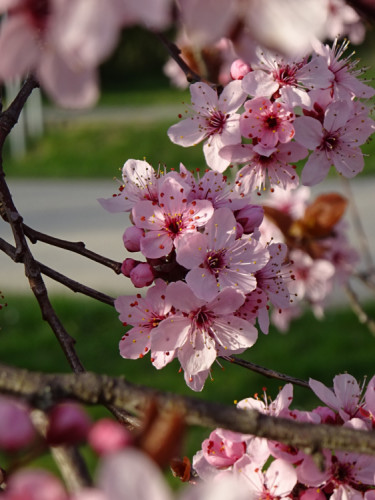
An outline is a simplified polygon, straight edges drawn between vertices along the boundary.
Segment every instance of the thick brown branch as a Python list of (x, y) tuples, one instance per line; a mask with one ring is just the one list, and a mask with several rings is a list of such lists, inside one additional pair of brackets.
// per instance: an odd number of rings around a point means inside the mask
[(129, 383), (122, 378), (117, 378), (91, 373), (54, 375), (29, 372), (0, 364), (0, 392), (24, 398), (37, 407), (44, 409), (57, 402), (66, 399), (73, 399), (85, 404), (111, 404), (140, 416), (152, 398), (164, 411), (176, 408), (184, 415), (188, 424), (209, 427), (219, 427), (278, 441), (312, 454), (317, 453), (326, 448), (375, 455), (375, 431), (360, 431), (342, 427), (302, 423), (261, 414), (254, 410), (250, 411), (240, 410), (235, 407), (167, 393)]

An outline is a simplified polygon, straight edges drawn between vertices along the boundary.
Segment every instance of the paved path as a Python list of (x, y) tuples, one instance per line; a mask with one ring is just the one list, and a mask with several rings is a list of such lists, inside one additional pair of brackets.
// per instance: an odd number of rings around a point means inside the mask
[[(88, 249), (92, 250), (115, 260), (121, 261), (127, 256), (122, 243), (122, 234), (128, 222), (128, 214), (110, 214), (103, 209), (96, 200), (100, 197), (109, 197), (116, 189), (116, 184), (111, 180), (79, 181), (59, 180), (53, 181), (41, 180), (8, 180), (15, 203), (24, 218), (25, 223), (38, 230), (60, 238), (75, 241), (84, 241)], [(129, 279), (119, 276), (107, 269), (78, 255), (59, 249), (52, 248), (42, 243), (38, 243), (31, 248), (36, 258), (66, 275), (91, 287), (114, 296), (121, 294), (134, 292)], [(353, 181), (353, 190), (363, 222), (372, 250), (372, 255), (375, 260), (375, 178), (364, 178)], [(28, 285), (23, 273), (23, 266), (12, 262), (8, 257), (0, 253), (0, 290), (7, 293), (28, 291)], [(72, 293), (59, 284), (45, 278), (51, 293)], [(337, 182), (326, 183), (318, 187), (317, 192), (328, 192), (332, 190), (342, 190)], [(0, 236), (13, 243), (8, 225), (0, 219)], [(342, 300), (341, 296), (337, 295), (336, 300)], [(351, 233), (354, 237), (355, 233), (351, 227)]]

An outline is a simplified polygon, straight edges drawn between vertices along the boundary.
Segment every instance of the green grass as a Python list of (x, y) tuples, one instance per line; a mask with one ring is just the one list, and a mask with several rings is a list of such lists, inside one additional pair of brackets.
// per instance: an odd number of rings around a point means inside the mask
[(47, 131), (45, 137), (33, 143), (24, 157), (16, 159), (6, 156), (4, 163), (5, 171), (8, 177), (49, 178), (111, 178), (117, 174), (126, 160), (130, 158), (141, 159), (145, 158), (156, 168), (159, 163), (166, 164), (168, 168), (178, 168), (181, 161), (190, 168), (202, 168), (204, 164), (202, 147), (184, 148), (171, 143), (167, 135), (167, 128), (178, 120), (172, 120), (167, 122), (144, 124), (108, 124), (94, 123), (87, 125), (71, 124), (61, 125)]
[[(335, 374), (347, 372), (361, 379), (366, 375), (370, 378), (374, 373), (374, 358), (375, 340), (364, 326), (360, 324), (354, 314), (350, 310), (328, 311), (325, 321), (318, 321), (311, 314), (307, 314), (293, 323), (289, 334), (282, 334), (272, 329), (268, 336), (260, 334), (257, 343), (240, 357), (271, 369), (304, 379), (312, 377), (330, 385)], [(124, 330), (115, 310), (109, 306), (81, 298), (54, 297), (52, 301), (67, 330), (77, 340), (76, 349), (86, 369), (115, 376), (124, 375), (129, 381), (182, 394), (194, 394), (185, 385), (182, 374), (178, 374), (179, 365), (176, 360), (160, 371), (153, 368), (147, 357), (136, 361), (122, 359), (118, 353), (118, 343)], [(8, 307), (0, 311), (0, 339), (1, 345), (0, 358), (1, 362), (29, 369), (50, 372), (69, 372), (70, 368), (53, 334), (46, 323), (41, 320), (41, 315), (34, 299), (22, 296), (7, 296)], [(239, 400), (261, 391), (262, 386), (267, 386), (274, 396), (282, 382), (269, 379), (240, 367), (223, 362), (223, 370), (216, 364), (213, 370), (213, 381), (208, 380), (204, 389), (197, 397), (232, 404), (235, 399)], [(307, 408), (317, 403), (310, 391), (296, 387), (296, 404)], [(375, 304), (367, 310), (375, 317)]]

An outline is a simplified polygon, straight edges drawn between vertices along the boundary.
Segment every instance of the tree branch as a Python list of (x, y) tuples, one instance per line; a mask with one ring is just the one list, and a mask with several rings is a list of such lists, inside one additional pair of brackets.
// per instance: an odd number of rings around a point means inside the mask
[(233, 356), (221, 357), (221, 358), (232, 363), (243, 367), (247, 369), (261, 374), (269, 378), (274, 378), (282, 381), (286, 383), (290, 383), (304, 387), (310, 389), (308, 382), (297, 378), (292, 377), (270, 369), (261, 366), (250, 362)]
[(45, 410), (52, 405), (65, 399), (72, 399), (88, 405), (104, 404), (114, 405), (136, 415), (142, 415), (150, 400), (154, 400), (162, 411), (170, 411), (174, 409), (183, 414), (188, 424), (214, 428), (220, 427), (281, 442), (310, 454), (318, 454), (324, 449), (345, 450), (351, 452), (375, 455), (375, 431), (361, 431), (343, 427), (303, 423), (261, 414), (254, 410), (248, 411), (220, 404), (158, 391), (130, 383), (121, 378), (112, 377), (87, 372), (80, 374), (54, 374), (34, 373), (0, 364), (0, 392), (24, 398), (32, 405)]
[(162, 33), (155, 33), (156, 36), (161, 42), (167, 50), (169, 54), (174, 60), (185, 74), (188, 82), (191, 83), (199, 82), (203, 79), (199, 75), (192, 70), (180, 56), (181, 52), (177, 45), (168, 40)]
[(110, 268), (117, 274), (121, 274), (121, 262), (117, 262), (96, 253), (87, 249), (84, 242), (73, 242), (56, 238), (33, 229), (25, 224), (23, 224), (23, 229), (25, 234), (30, 240), (34, 244), (39, 241), (76, 253), (96, 262)]

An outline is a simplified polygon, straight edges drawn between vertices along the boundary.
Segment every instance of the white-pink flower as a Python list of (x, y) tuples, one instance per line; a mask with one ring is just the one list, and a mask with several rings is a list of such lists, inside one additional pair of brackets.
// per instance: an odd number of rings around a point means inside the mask
[(138, 201), (143, 200), (158, 201), (158, 187), (159, 177), (153, 168), (148, 162), (142, 160), (128, 159), (125, 163), (122, 169), (122, 177), (123, 183), (120, 187), (118, 193), (109, 198), (99, 198), (98, 201), (106, 210), (112, 213), (123, 212), (129, 212)]
[[(63, 2), (56, 0), (44, 0), (40, 1), (24, 0), (10, 0), (0, 2), (0, 12), (8, 14), (2, 21), (0, 33), (0, 79), (6, 82), (33, 72), (47, 92), (58, 104), (69, 107), (84, 107), (94, 104), (98, 97), (98, 90), (96, 68), (91, 65), (77, 65), (73, 59), (64, 52), (64, 39), (71, 26), (67, 21), (67, 17), (74, 19), (76, 14), (82, 6), (86, 4), (85, 0), (78, 0), (74, 2)], [(110, 6), (107, 11), (112, 11)]]
[(328, 388), (322, 383), (316, 380), (312, 379), (309, 380), (309, 385), (316, 395), (330, 408), (334, 410), (339, 414), (343, 421), (347, 421), (352, 418), (358, 415), (359, 410), (361, 406), (361, 389), (358, 383), (354, 377), (348, 374), (342, 374), (334, 377), (333, 384), (333, 390)]
[(325, 111), (323, 123), (316, 119), (309, 116), (304, 116), (297, 118), (294, 124), (296, 132), (296, 141), (308, 148), (314, 150), (310, 156), (303, 169), (301, 177), (302, 183), (309, 186), (319, 183), (326, 177), (331, 166), (334, 165), (337, 171), (345, 177), (351, 178), (358, 174), (363, 168), (364, 162), (362, 151), (358, 146), (362, 145), (375, 130), (374, 122), (369, 118), (363, 116), (363, 110), (351, 105), (346, 101), (339, 100), (331, 103)]
[(293, 163), (307, 156), (308, 150), (302, 146), (294, 142), (289, 142), (285, 144), (278, 144), (277, 147), (267, 151), (267, 155), (256, 152), (254, 146), (250, 144), (246, 144), (227, 146), (220, 151), (220, 155), (234, 163), (245, 164), (239, 171), (236, 176), (236, 190), (246, 196), (249, 193), (256, 190), (259, 195), (268, 187), (273, 191), (275, 187), (279, 187), (284, 190), (295, 189), (299, 183), (299, 177), (296, 171), (296, 167)]
[(236, 113), (245, 101), (246, 95), (242, 90), (240, 81), (233, 81), (226, 86), (219, 97), (213, 89), (203, 82), (196, 83), (190, 86), (193, 114), (169, 128), (168, 135), (171, 141), (184, 147), (189, 147), (195, 145), (204, 140), (205, 142), (203, 149), (207, 164), (214, 170), (223, 172), (230, 163), (219, 156), (220, 149), (226, 145), (239, 143), (241, 139), (239, 124), (240, 115)]
[(249, 237), (236, 239), (237, 227), (234, 215), (228, 208), (220, 208), (215, 211), (212, 217), (205, 227), (203, 233), (197, 232), (188, 234), (177, 241), (176, 248), (176, 259), (179, 264), (190, 270), (186, 277), (186, 281), (189, 286), (198, 297), (207, 300), (213, 299), (217, 293), (227, 287), (237, 288), (246, 294), (256, 288), (256, 281), (254, 273), (264, 267), (270, 258), (267, 250)]
[[(153, 287), (148, 289), (145, 299), (140, 296), (132, 296), (122, 295), (115, 300), (115, 307), (119, 314), (120, 321), (122, 321), (124, 326), (133, 326), (123, 336), (119, 344), (120, 353), (123, 358), (130, 359), (134, 359), (141, 358), (149, 352), (151, 347), (151, 340), (153, 333), (160, 322), (169, 316), (171, 309), (171, 303), (167, 301), (165, 295), (167, 286), (164, 281), (157, 279)], [(152, 353), (152, 362), (157, 365), (157, 353)], [(168, 355), (173, 360), (173, 352)]]
[[(184, 371), (190, 378), (203, 373), (207, 376), (210, 369), (217, 356), (243, 352), (246, 348), (250, 347), (256, 342), (258, 333), (256, 329), (248, 322), (233, 315), (243, 303), (246, 297), (239, 289), (227, 288), (217, 294), (214, 299), (208, 302), (195, 296), (186, 283), (179, 281), (168, 285), (166, 296), (168, 302), (171, 302), (176, 311), (175, 315), (162, 321), (154, 331), (151, 341), (151, 347), (153, 351), (169, 352), (176, 350), (176, 354)], [(194, 386), (194, 390), (201, 390), (205, 381), (201, 379), (201, 387)]]
[(328, 68), (326, 60), (322, 57), (313, 55), (310, 61), (307, 57), (297, 61), (289, 60), (275, 55), (270, 52), (259, 49), (257, 53), (259, 60), (252, 64), (254, 71), (250, 72), (243, 78), (242, 87), (249, 95), (256, 97), (265, 97), (270, 98), (274, 96), (278, 97), (292, 108), (295, 106), (300, 106), (304, 108), (310, 108), (312, 104), (308, 91), (317, 88), (324, 89), (329, 87), (333, 79), (333, 75)]
[(265, 472), (262, 472), (261, 467), (255, 463), (255, 465), (248, 456), (244, 455), (234, 466), (234, 470), (240, 478), (245, 480), (249, 489), (249, 498), (254, 500), (256, 499), (279, 500), (288, 498), (297, 482), (297, 474), (294, 468), (291, 464), (279, 459), (274, 460)]

